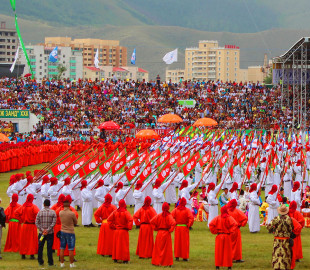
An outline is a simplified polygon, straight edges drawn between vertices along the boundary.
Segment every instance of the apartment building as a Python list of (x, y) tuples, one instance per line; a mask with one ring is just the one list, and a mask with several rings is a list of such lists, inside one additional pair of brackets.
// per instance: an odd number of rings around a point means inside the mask
[(185, 75), (185, 80), (205, 81), (212, 80), (233, 81), (239, 81), (240, 59), (240, 48), (234, 45), (225, 45), (224, 47), (220, 47), (217, 41), (211, 41), (203, 40), (199, 42), (198, 47), (185, 49), (185, 67), (184, 71)]
[(17, 34), (15, 29), (8, 29), (6, 28), (6, 24), (5, 22), (1, 22), (0, 27), (0, 63), (11, 63), (14, 61), (15, 55), (18, 45), (18, 39)]
[(127, 65), (127, 48), (119, 45), (119, 41), (115, 40), (88, 39), (71, 39), (71, 37), (46, 37), (44, 44), (39, 44), (45, 46), (52, 47), (61, 46), (66, 47), (70, 47), (74, 50), (82, 50), (83, 54), (83, 66), (88, 66), (90, 67), (94, 65), (94, 60), (97, 49), (99, 50), (98, 56), (99, 60), (99, 66), (109, 66), (118, 67)]
[(185, 72), (184, 69), (176, 69), (172, 70), (166, 70), (166, 82), (178, 83), (184, 80), (185, 76)]

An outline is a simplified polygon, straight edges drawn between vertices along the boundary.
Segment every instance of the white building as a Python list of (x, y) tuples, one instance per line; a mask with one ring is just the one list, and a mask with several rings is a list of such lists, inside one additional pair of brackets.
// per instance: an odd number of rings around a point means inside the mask
[[(63, 65), (66, 69), (62, 76), (64, 78), (69, 78), (72, 80), (76, 80), (83, 77), (83, 56), (81, 50), (72, 50), (71, 47), (58, 47), (58, 58), (57, 62), (53, 63), (49, 61), (49, 56), (54, 47), (46, 47), (42, 45), (30, 45), (26, 47), (27, 51), (30, 61), (32, 69), (34, 73), (36, 79), (40, 81), (44, 78), (52, 78), (58, 75), (57, 65)], [(24, 75), (31, 72), (30, 71), (23, 53), (20, 53), (21, 64), (25, 64)]]

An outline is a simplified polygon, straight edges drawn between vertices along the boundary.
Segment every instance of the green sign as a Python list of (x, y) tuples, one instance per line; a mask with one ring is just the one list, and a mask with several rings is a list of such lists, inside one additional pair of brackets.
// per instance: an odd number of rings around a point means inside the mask
[(29, 110), (11, 110), (1, 109), (0, 112), (0, 118), (29, 118)]
[(194, 100), (178, 100), (179, 105), (186, 107), (192, 108), (195, 107), (196, 101)]

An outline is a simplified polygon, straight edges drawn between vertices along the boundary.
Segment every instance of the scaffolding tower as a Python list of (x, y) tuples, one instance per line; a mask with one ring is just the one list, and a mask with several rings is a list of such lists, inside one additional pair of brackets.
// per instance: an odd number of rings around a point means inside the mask
[(309, 81), (310, 61), (310, 37), (303, 37), (297, 42), (284, 54), (273, 59), (273, 84), (281, 84), (281, 107), (292, 108), (293, 114), (292, 122), (294, 128), (299, 127), (303, 129), (308, 128), (306, 125), (307, 121), (307, 96), (310, 97), (309, 92)]

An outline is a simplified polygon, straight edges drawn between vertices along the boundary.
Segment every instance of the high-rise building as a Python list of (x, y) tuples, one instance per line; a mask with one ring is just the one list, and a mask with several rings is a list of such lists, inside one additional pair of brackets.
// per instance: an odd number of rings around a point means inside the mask
[(180, 69), (168, 70), (167, 68), (166, 73), (166, 82), (172, 81), (170, 82), (174, 83), (178, 83), (184, 80), (184, 73), (185, 73), (184, 69)]
[(90, 67), (94, 65), (94, 60), (97, 49), (99, 50), (98, 55), (99, 62), (99, 66), (109, 66), (118, 67), (127, 65), (127, 48), (119, 45), (119, 41), (115, 40), (88, 39), (72, 39), (69, 37), (46, 37), (44, 45), (49, 47), (62, 46), (68, 46), (72, 48), (72, 50), (83, 50), (83, 66), (88, 66)]
[(14, 60), (18, 44), (18, 39), (17, 34), (15, 29), (8, 29), (6, 28), (6, 24), (5, 22), (1, 22), (0, 27), (0, 63), (12, 63)]
[(212, 80), (233, 81), (239, 81), (240, 57), (240, 50), (238, 46), (232, 45), (225, 45), (224, 47), (220, 47), (217, 41), (208, 41), (204, 40), (199, 42), (199, 46), (194, 48), (185, 48), (185, 80), (205, 81)]
[[(58, 75), (58, 66), (63, 66), (67, 70), (63, 72), (62, 78), (68, 78), (72, 80), (78, 80), (79, 78), (83, 78), (83, 58), (81, 50), (74, 50), (70, 47), (58, 47), (58, 60), (54, 63), (49, 61), (49, 56), (54, 47), (46, 47), (42, 45), (27, 45), (26, 48), (32, 69), (37, 80), (41, 81), (44, 78), (52, 78)], [(25, 65), (24, 74), (30, 73), (30, 70), (25, 59), (24, 54), (20, 54), (21, 63)]]

